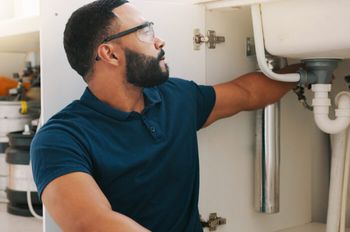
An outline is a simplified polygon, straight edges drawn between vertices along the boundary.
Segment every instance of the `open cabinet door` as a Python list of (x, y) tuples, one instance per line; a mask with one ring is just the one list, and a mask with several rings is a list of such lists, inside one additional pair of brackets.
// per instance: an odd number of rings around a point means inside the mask
[[(218, 121), (209, 127), (199, 132), (200, 163), (201, 171), (200, 202), (199, 206), (203, 219), (208, 220), (210, 213), (216, 213), (220, 217), (227, 219), (227, 224), (217, 227), (216, 231), (223, 232), (273, 232), (311, 222), (311, 170), (312, 138), (314, 137), (312, 115), (299, 105), (294, 95), (290, 93), (281, 100), (281, 140), (280, 213), (270, 215), (257, 213), (254, 209), (254, 179), (255, 133), (255, 111), (242, 112), (232, 117)], [(218, 36), (225, 36), (225, 42), (217, 45), (215, 49), (201, 48), (206, 50), (206, 82), (211, 85), (232, 80), (245, 73), (256, 71), (256, 56), (247, 56), (246, 45), (247, 38), (253, 38), (253, 33), (250, 10), (249, 6), (235, 9), (210, 10), (206, 11), (206, 30), (214, 30)], [(302, 133), (304, 139), (299, 139)], [(270, 90), (266, 89), (266, 95)]]
[[(194, 81), (201, 84), (205, 84), (205, 48), (198, 51), (193, 50), (193, 29), (197, 28), (204, 32), (205, 16), (204, 7), (190, 3), (190, 1), (144, 0), (131, 1), (143, 14), (148, 20), (154, 22), (156, 34), (167, 42), (164, 49), (166, 53), (166, 61), (170, 67), (170, 75)], [(73, 11), (79, 7), (93, 1), (89, 0), (59, 1), (52, 0), (41, 0), (41, 15), (42, 17), (41, 38), (42, 92), (43, 98), (42, 106), (44, 121), (45, 123), (50, 117), (72, 101), (79, 98), (83, 91), (86, 85), (76, 73), (70, 68), (65, 55), (63, 47), (63, 33), (66, 22)], [(49, 232), (61, 231), (46, 212), (44, 223), (44, 231)]]

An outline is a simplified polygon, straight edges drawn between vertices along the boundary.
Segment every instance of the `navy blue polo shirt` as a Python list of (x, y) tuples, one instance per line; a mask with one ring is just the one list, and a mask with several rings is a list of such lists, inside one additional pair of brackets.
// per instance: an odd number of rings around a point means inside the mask
[(34, 177), (40, 197), (48, 183), (60, 176), (74, 172), (82, 172), (87, 173), (93, 177), (109, 201), (113, 210), (129, 217), (154, 232), (193, 232), (202, 231), (199, 218), (198, 206), (199, 184), (199, 167), (197, 137), (196, 132), (204, 125), (215, 103), (215, 93), (213, 88), (209, 86), (199, 86), (193, 82), (172, 78), (165, 83), (157, 87), (144, 89), (145, 103), (145, 108), (141, 114), (136, 112), (123, 112), (113, 108), (96, 98), (87, 87), (80, 100), (75, 101), (54, 116), (42, 127), (33, 140), (31, 150), (31, 158)]

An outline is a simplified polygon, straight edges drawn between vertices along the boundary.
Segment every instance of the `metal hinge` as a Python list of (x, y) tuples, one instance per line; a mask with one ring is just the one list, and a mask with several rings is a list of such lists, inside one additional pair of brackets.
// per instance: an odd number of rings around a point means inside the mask
[(218, 218), (217, 213), (211, 213), (209, 216), (209, 220), (207, 221), (203, 221), (201, 218), (201, 223), (203, 228), (209, 228), (209, 231), (216, 231), (218, 226), (227, 224), (226, 223), (226, 219), (221, 217), (219, 217)]
[(246, 40), (246, 56), (248, 57), (257, 55), (256, 54), (255, 46), (254, 42), (254, 38), (250, 37), (247, 37)]
[(208, 44), (208, 48), (210, 49), (214, 49), (216, 48), (216, 44), (225, 42), (225, 37), (223, 36), (216, 36), (216, 32), (212, 30), (208, 30), (207, 35), (208, 36), (205, 36), (201, 34), (199, 29), (195, 29), (194, 32), (193, 42), (194, 44), (194, 50), (200, 50), (200, 48), (201, 44), (206, 43)]

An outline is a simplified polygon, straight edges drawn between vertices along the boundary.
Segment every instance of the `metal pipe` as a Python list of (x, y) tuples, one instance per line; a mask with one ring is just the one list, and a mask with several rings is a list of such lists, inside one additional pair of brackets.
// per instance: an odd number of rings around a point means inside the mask
[(255, 168), (255, 208), (258, 212), (270, 214), (277, 213), (279, 212), (280, 188), (280, 135), (280, 110), (279, 103), (267, 106), (265, 109), (257, 111), (257, 122), (256, 145)]

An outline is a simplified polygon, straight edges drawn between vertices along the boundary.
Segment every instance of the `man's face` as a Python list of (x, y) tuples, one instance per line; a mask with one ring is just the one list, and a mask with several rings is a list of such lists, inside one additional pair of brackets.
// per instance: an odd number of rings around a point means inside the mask
[(164, 69), (160, 64), (164, 58), (164, 52), (161, 48), (161, 50), (157, 57), (149, 56), (139, 53), (133, 51), (125, 47), (126, 67), (126, 76), (129, 83), (139, 87), (151, 87), (159, 85), (163, 83), (168, 80), (169, 76), (169, 70), (167, 64), (164, 64)]
[[(120, 41), (125, 55), (125, 61), (126, 78), (129, 83), (139, 87), (151, 87), (164, 83), (169, 77), (169, 70), (165, 60), (163, 48), (164, 46), (164, 41), (155, 36), (151, 32), (151, 39), (147, 40), (141, 40), (140, 34), (142, 37), (143, 30), (138, 30), (140, 31), (122, 37)], [(146, 21), (138, 10), (130, 4), (124, 4), (113, 11), (118, 17), (120, 21), (120, 27), (119, 31), (124, 31), (137, 26), (144, 24)], [(146, 28), (146, 34), (149, 29)]]

